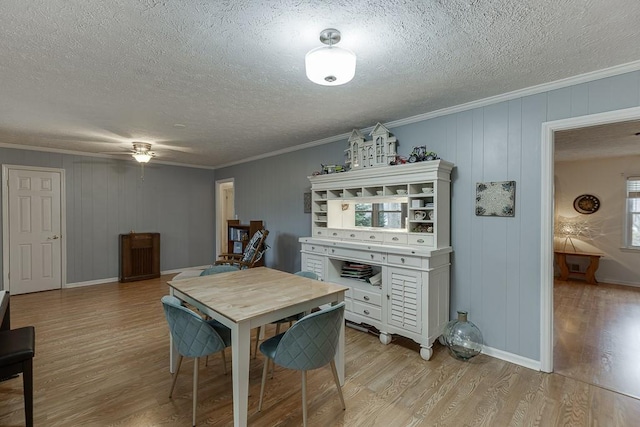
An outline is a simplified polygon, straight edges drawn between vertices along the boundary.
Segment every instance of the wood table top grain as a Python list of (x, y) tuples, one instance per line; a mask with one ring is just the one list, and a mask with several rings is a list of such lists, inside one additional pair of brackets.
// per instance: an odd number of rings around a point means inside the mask
[(208, 307), (236, 323), (244, 321), (300, 303), (347, 290), (348, 288), (343, 286), (307, 278), (265, 267), (258, 267), (249, 269), (197, 277), (175, 281), (169, 281), (168, 285), (178, 291), (188, 295)]

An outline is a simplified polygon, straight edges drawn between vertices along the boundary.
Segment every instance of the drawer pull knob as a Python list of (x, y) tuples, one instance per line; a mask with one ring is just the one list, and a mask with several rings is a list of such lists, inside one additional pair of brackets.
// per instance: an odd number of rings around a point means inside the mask
[(399, 240), (398, 237), (393, 237), (392, 240), (394, 241), (398, 241)]
[(375, 258), (374, 257), (374, 255), (372, 254), (370, 254), (371, 259)]
[(420, 243), (424, 243), (424, 240), (422, 239), (418, 239), (417, 242)]
[(330, 250), (333, 252), (331, 253), (335, 253), (335, 249)]
[(335, 232), (332, 233), (333, 236), (337, 236), (338, 234)]
[(375, 235), (370, 235), (370, 239), (375, 239)]
[(320, 235), (323, 233), (321, 231), (317, 231), (317, 234)]
[(401, 262), (404, 263), (405, 261), (405, 259), (403, 258), (401, 258)]
[(363, 311), (365, 315), (369, 315), (371, 313), (369, 311), (365, 309), (364, 311)]
[(354, 238), (356, 235), (354, 234), (350, 234), (350, 237)]
[(369, 301), (371, 299), (369, 297), (365, 295), (364, 298), (365, 301)]

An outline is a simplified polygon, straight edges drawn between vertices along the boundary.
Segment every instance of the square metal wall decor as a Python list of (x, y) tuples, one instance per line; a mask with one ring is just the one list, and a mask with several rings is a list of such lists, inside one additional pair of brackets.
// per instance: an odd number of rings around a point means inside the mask
[(476, 206), (475, 208), (476, 216), (515, 217), (515, 195), (516, 181), (503, 181), (501, 182), (492, 182), (476, 183)]
[(311, 196), (311, 192), (305, 192), (303, 195), (303, 212), (306, 213), (311, 213), (312, 209), (311, 202), (312, 204)]

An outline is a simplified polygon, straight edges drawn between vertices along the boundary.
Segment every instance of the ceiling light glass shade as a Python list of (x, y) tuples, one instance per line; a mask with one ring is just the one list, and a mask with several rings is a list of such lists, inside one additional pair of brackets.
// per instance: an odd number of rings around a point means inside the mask
[(135, 157), (133, 158), (140, 163), (148, 163), (150, 160), (152, 156), (150, 154), (142, 153), (135, 153), (131, 156)]
[(306, 75), (314, 83), (327, 86), (335, 86), (344, 84), (352, 80), (355, 75), (356, 61), (356, 55), (350, 50), (334, 46), (323, 46), (314, 49), (308, 52), (305, 57)]

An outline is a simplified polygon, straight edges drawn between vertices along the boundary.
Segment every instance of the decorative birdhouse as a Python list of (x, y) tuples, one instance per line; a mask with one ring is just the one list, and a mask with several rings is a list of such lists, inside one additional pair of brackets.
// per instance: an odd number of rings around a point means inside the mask
[(387, 166), (396, 160), (396, 149), (397, 141), (396, 137), (391, 135), (387, 128), (378, 122), (370, 134), (373, 139), (366, 141), (360, 130), (354, 129), (349, 139), (349, 147), (346, 151), (347, 160), (346, 163), (352, 169), (357, 169), (369, 167)]

